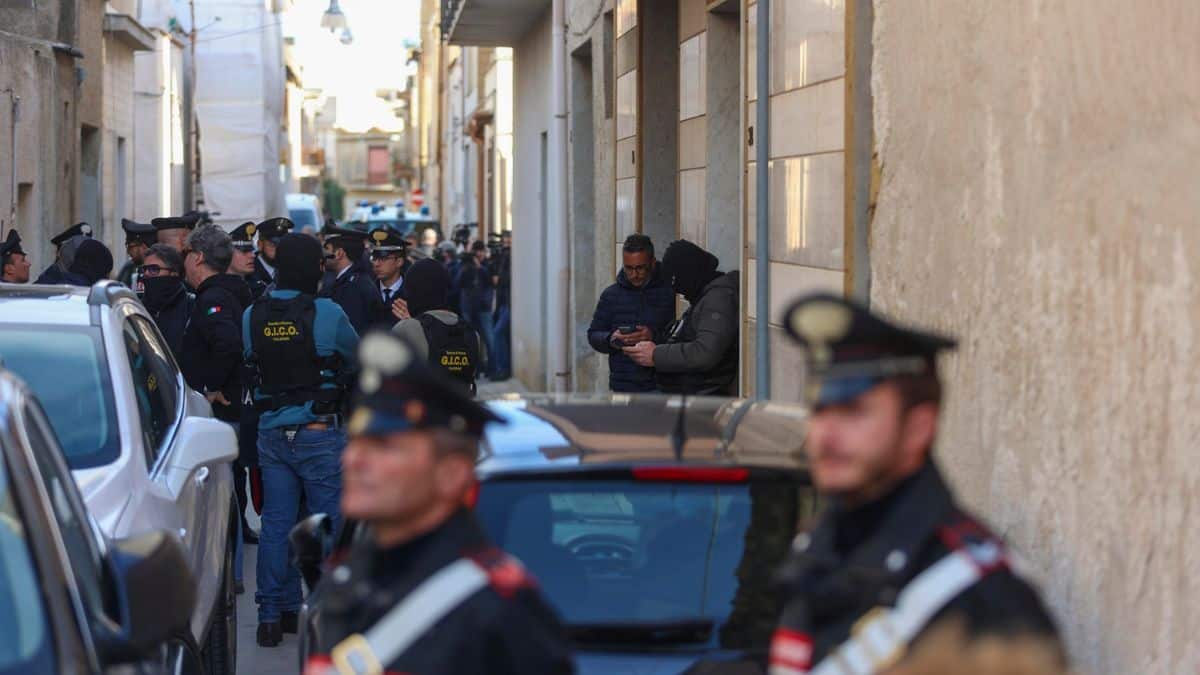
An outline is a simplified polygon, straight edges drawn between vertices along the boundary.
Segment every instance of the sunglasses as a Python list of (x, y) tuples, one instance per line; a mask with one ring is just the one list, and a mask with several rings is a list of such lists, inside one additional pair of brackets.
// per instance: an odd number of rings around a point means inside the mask
[(147, 265), (144, 265), (138, 268), (139, 272), (139, 276), (150, 278), (153, 278), (163, 276), (175, 276), (174, 272), (168, 268), (158, 265), (151, 264)]

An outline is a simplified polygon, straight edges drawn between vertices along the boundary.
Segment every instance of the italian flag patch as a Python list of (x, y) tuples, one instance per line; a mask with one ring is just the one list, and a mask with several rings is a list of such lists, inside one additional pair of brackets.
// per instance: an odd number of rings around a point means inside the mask
[(207, 311), (207, 315), (213, 315), (222, 311), (222, 306), (211, 306)]

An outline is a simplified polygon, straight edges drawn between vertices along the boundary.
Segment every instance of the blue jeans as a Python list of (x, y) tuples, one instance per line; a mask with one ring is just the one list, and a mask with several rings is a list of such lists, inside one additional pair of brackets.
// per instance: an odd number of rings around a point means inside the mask
[(495, 351), (493, 317), (489, 310), (484, 310), (473, 313), (467, 320), (483, 340), (486, 351), (486, 368), (480, 368), (478, 372), (489, 375), (495, 374)]
[(347, 440), (342, 430), (299, 430), (290, 441), (283, 429), (261, 429), (258, 438), (258, 450), (263, 483), (263, 512), (257, 563), (257, 586), (256, 599), (259, 622), (278, 621), (282, 612), (298, 611), (302, 600), (300, 575), (291, 563), (287, 536), (297, 522), (301, 491), (306, 496), (308, 508), (314, 513), (325, 513), (331, 517), (335, 528), (340, 521), (341, 456)]
[(498, 308), (495, 316), (493, 345), (495, 349), (495, 357), (493, 361), (492, 375), (508, 375), (512, 372), (510, 331), (511, 323), (511, 308), (507, 305), (503, 305)]

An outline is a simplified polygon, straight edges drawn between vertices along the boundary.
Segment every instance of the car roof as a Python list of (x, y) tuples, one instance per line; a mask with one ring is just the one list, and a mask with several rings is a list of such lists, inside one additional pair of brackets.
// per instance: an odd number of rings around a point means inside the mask
[[(489, 425), (477, 470), (484, 478), (497, 473), (591, 469), (614, 469), (650, 465), (734, 466), (795, 471), (806, 470), (803, 446), (808, 410), (800, 405), (741, 399), (647, 395), (578, 395), (529, 394), (486, 399), (486, 405), (507, 423)], [(674, 435), (681, 421), (685, 439), (677, 455)]]
[(70, 326), (87, 326), (93, 323), (91, 308), (102, 305), (111, 306), (121, 301), (137, 301), (137, 295), (125, 286), (114, 281), (101, 281), (91, 287), (60, 285), (0, 284), (0, 323), (19, 324), (46, 324)]

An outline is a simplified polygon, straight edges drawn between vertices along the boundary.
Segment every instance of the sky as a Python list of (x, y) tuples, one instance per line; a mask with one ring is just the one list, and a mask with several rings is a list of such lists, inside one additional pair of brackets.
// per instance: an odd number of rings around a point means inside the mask
[(339, 4), (348, 21), (353, 43), (345, 46), (339, 41), (340, 31), (332, 34), (320, 26), (321, 17), (329, 5), (329, 0), (295, 0), (293, 7), (284, 17), (284, 36), (295, 37), (295, 53), (303, 69), (303, 83), (306, 88), (318, 88), (337, 98), (338, 126), (351, 131), (365, 131), (374, 126), (395, 128), (396, 121), (385, 104), (374, 96), (375, 89), (402, 87), (407, 70), (405, 41), (419, 42), (420, 0), (339, 0)]

